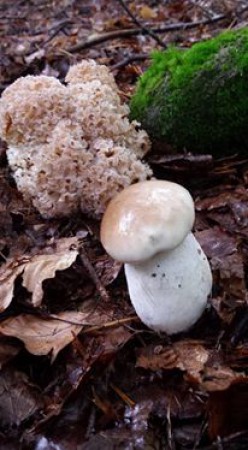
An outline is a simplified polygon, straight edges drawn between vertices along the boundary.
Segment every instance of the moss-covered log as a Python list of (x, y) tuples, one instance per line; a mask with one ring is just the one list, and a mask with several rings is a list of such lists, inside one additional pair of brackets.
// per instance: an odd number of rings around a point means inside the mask
[(179, 150), (185, 149), (189, 151), (204, 153), (210, 152), (215, 155), (223, 155), (234, 152), (247, 153), (248, 149), (248, 29), (241, 29), (236, 31), (227, 31), (212, 39), (195, 44), (189, 50), (181, 50), (173, 47), (164, 52), (156, 52), (153, 57), (153, 62), (150, 67), (139, 80), (136, 92), (131, 101), (131, 117), (140, 121), (144, 127), (152, 137), (164, 140)]

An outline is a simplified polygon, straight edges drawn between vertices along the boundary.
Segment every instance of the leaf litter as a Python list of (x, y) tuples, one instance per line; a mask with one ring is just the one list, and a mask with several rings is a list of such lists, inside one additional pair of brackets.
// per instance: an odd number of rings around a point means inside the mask
[[(104, 252), (99, 243), (99, 224), (84, 217), (45, 221), (19, 195), (7, 167), (4, 144), (0, 144), (0, 308), (1, 312), (0, 331), (0, 397), (0, 448), (9, 449), (109, 449), (146, 448), (183, 449), (192, 448), (204, 450), (217, 448), (232, 449), (247, 448), (247, 412), (248, 312), (247, 304), (248, 220), (247, 198), (248, 164), (237, 156), (216, 161), (209, 155), (172, 155), (159, 143), (154, 142), (148, 159), (157, 177), (172, 179), (191, 189), (196, 203), (195, 233), (210, 261), (214, 278), (213, 295), (202, 318), (189, 332), (170, 338), (157, 335), (144, 327), (136, 317), (130, 304), (121, 265), (112, 261)], [(78, 1), (63, 5), (56, 0), (52, 5), (45, 2), (24, 2), (19, 5), (3, 1), (1, 19), (5, 34), (0, 50), (2, 65), (0, 79), (1, 91), (19, 76), (40, 73), (58, 76), (62, 81), (70, 64), (85, 58), (93, 58), (112, 67), (123, 98), (128, 98), (133, 91), (136, 79), (149, 64), (149, 54), (158, 45), (152, 37), (132, 30), (136, 26), (118, 1), (90, 1), (83, 5)], [(177, 24), (208, 19), (211, 23), (189, 28), (180, 26), (174, 31), (159, 34), (164, 42), (186, 47), (240, 21), (247, 21), (247, 13), (236, 13), (246, 6), (244, 1), (214, 2), (194, 2), (185, 0), (173, 2), (126, 2), (130, 10), (143, 27), (156, 28), (168, 23)], [(214, 22), (215, 15), (224, 17)], [(118, 36), (123, 29), (129, 32)], [(100, 37), (102, 43), (93, 40)]]

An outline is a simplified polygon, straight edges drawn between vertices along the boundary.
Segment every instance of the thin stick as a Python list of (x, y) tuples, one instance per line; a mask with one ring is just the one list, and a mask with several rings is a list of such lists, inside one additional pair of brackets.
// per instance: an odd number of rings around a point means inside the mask
[[(100, 43), (108, 41), (108, 40), (137, 35), (141, 33), (146, 34), (141, 28), (135, 28), (129, 29), (116, 30), (100, 34), (95, 34), (91, 35), (88, 39), (79, 42), (73, 46), (67, 48), (65, 52), (72, 53), (76, 52), (80, 50), (86, 49)], [(174, 24), (170, 24), (163, 27), (155, 27), (150, 29), (155, 33), (163, 33), (175, 31), (182, 29), (185, 30), (194, 28), (203, 25), (211, 24), (226, 19), (227, 17), (224, 13), (211, 19), (205, 19), (193, 22), (181, 22)]]
[(116, 70), (124, 67), (130, 64), (135, 61), (143, 61), (151, 58), (150, 54), (146, 53), (142, 54), (132, 54), (128, 56), (122, 60), (115, 64), (110, 67), (110, 70)]
[(114, 327), (121, 325), (127, 324), (134, 321), (140, 321), (139, 317), (135, 315), (134, 316), (126, 317), (128, 318), (119, 319), (99, 325), (92, 326), (81, 331), (81, 333), (89, 333), (102, 330), (102, 329), (106, 329)]
[(84, 266), (88, 272), (98, 291), (101, 297), (104, 301), (110, 301), (110, 298), (108, 293), (97, 274), (93, 266), (90, 261), (88, 256), (83, 246), (81, 246), (79, 251), (79, 255)]
[(141, 23), (134, 15), (123, 0), (118, 0), (118, 1), (123, 8), (136, 25), (140, 28), (143, 33), (148, 35), (152, 37), (163, 49), (167, 48), (167, 45), (157, 36), (156, 35), (153, 30), (148, 28)]

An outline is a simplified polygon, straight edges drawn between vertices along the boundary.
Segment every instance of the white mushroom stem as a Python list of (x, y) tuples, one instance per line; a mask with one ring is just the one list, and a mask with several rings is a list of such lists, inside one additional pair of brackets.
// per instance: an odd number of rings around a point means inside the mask
[(131, 301), (136, 311), (142, 322), (155, 331), (165, 332), (169, 334), (177, 333), (188, 329), (196, 322), (201, 315), (206, 305), (208, 296), (210, 293), (212, 285), (212, 276), (209, 264), (206, 256), (192, 233), (189, 233), (180, 245), (172, 250), (159, 253), (145, 261), (137, 263), (125, 263), (125, 272)]

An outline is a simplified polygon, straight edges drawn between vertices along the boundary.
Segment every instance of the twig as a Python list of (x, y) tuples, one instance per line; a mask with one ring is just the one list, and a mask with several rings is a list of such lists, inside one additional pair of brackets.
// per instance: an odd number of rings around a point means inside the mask
[(37, 35), (44, 34), (48, 34), (55, 31), (59, 28), (59, 30), (69, 25), (71, 25), (75, 24), (75, 21), (72, 19), (67, 18), (55, 23), (48, 27), (44, 27), (39, 29), (36, 29), (32, 35), (34, 36)]
[(152, 29), (148, 28), (141, 23), (134, 15), (123, 0), (117, 0), (126, 12), (136, 25), (140, 28), (143, 33), (148, 35), (152, 37), (163, 49), (167, 48), (167, 46), (155, 33)]
[(209, 19), (212, 19), (214, 16), (214, 12), (209, 10), (209, 7), (205, 7), (204, 5), (198, 3), (198, 0), (191, 0), (190, 3), (194, 5), (195, 8), (199, 8)]
[(116, 70), (124, 67), (135, 61), (141, 61), (152, 58), (151, 57), (150, 54), (146, 53), (142, 54), (132, 54), (128, 56), (122, 60), (115, 64), (110, 67), (111, 70)]
[[(128, 29), (116, 30), (100, 34), (93, 34), (87, 39), (67, 48), (65, 52), (72, 53), (76, 52), (80, 50), (86, 49), (100, 43), (113, 39), (130, 36), (134, 36), (142, 33), (147, 34), (140, 28), (134, 28), (132, 29)], [(206, 25), (218, 22), (227, 18), (225, 14), (221, 14), (211, 19), (205, 19), (193, 22), (181, 22), (174, 24), (170, 24), (163, 27), (155, 27), (150, 29), (155, 33), (163, 33), (175, 31), (182, 29), (183, 30), (191, 29), (202, 25)]]
[[(248, 434), (246, 430), (244, 431), (238, 432), (222, 438), (222, 446), (226, 449), (233, 450), (242, 449), (246, 449), (248, 444)], [(219, 443), (215, 441), (211, 445), (204, 447), (202, 447), (202, 450), (214, 450), (214, 449), (218, 450), (219, 446)]]
[(81, 333), (86, 334), (84, 333), (89, 333), (102, 330), (105, 329), (111, 328), (122, 325), (125, 325), (131, 322), (136, 321), (140, 321), (139, 317), (135, 315), (126, 318), (120, 319), (115, 320), (110, 322), (104, 323), (101, 325), (97, 325), (93, 326), (83, 329)]
[(79, 251), (79, 255), (84, 265), (96, 287), (101, 297), (104, 301), (110, 301), (110, 298), (108, 293), (103, 285), (94, 268), (91, 263), (85, 250), (82, 245)]
[(54, 29), (50, 36), (43, 42), (43, 45), (45, 45), (47, 44), (52, 40), (58, 35), (60, 31), (64, 31), (62, 30), (67, 26), (68, 22), (69, 21), (63, 21), (65, 22), (60, 24), (56, 27), (54, 27)]
[(126, 393), (122, 391), (119, 387), (112, 383), (110, 383), (110, 386), (117, 394), (123, 401), (126, 404), (131, 408), (135, 408), (134, 407), (136, 404), (136, 402), (129, 397)]

